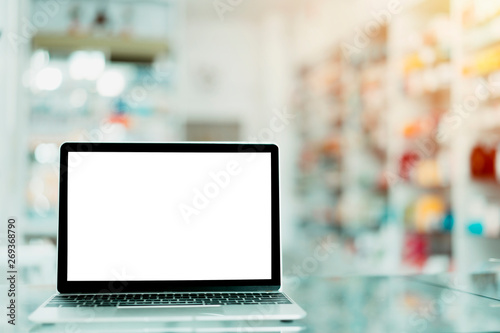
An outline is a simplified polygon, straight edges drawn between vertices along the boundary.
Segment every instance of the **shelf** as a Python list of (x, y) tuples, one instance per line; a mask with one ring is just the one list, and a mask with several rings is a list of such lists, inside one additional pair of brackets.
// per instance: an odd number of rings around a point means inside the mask
[(471, 182), (475, 185), (476, 185), (489, 188), (496, 190), (499, 190), (500, 188), (500, 184), (496, 179), (488, 178), (479, 178), (471, 177)]
[(153, 39), (143, 39), (108, 37), (95, 37), (83, 35), (51, 34), (37, 34), (32, 39), (32, 45), (34, 49), (45, 49), (52, 53), (69, 53), (78, 50), (86, 49), (101, 50), (108, 54), (110, 61), (115, 61), (139, 63), (151, 63), (158, 54), (165, 53), (169, 50), (168, 44), (165, 40)]
[(23, 236), (27, 238), (38, 238), (36, 237), (54, 238), (54, 240), (57, 236), (57, 217), (53, 216), (52, 218), (44, 218), (36, 219), (30, 218), (24, 227)]
[(413, 11), (418, 13), (422, 15), (436, 14), (443, 13), (450, 13), (450, 1), (446, 0), (447, 1), (437, 0), (414, 0), (409, 3), (410, 4), (405, 6)]
[(500, 40), (498, 39), (494, 39), (475, 45), (471, 45), (471, 43), (465, 43), (464, 47), (467, 52), (476, 53), (478, 53), (486, 50), (486, 49), (495, 47), (500, 45)]
[(402, 185), (408, 188), (412, 188), (416, 190), (422, 191), (433, 192), (442, 192), (449, 191), (450, 189), (450, 185), (439, 185), (427, 186), (419, 184), (415, 182), (407, 181), (406, 181), (399, 183)]
[(500, 16), (500, 10), (499, 10), (495, 12), (492, 12), (490, 16), (486, 18), (481, 21), (471, 22), (467, 24), (464, 24), (464, 28), (467, 30), (474, 30), (472, 29), (483, 27), (490, 24), (496, 19)]
[(423, 231), (412, 229), (406, 229), (406, 234), (422, 235), (430, 238), (435, 237), (447, 237), (451, 236), (451, 230), (435, 230)]

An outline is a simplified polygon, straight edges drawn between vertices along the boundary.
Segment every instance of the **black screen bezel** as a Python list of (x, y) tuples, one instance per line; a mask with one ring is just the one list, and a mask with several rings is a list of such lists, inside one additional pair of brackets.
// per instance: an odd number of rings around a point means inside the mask
[[(57, 289), (60, 293), (94, 293), (184, 291), (236, 291), (259, 290), (278, 290), (281, 285), (280, 217), (279, 208), (279, 155), (278, 146), (273, 144), (233, 143), (127, 143), (81, 142), (65, 142), (60, 148), (59, 212), (58, 244)], [(203, 280), (179, 281), (68, 281), (67, 275), (68, 247), (67, 195), (68, 191), (68, 152), (79, 152), (83, 155), (88, 152), (187, 152), (218, 153), (222, 152), (235, 153), (271, 153), (271, 279), (253, 280)]]

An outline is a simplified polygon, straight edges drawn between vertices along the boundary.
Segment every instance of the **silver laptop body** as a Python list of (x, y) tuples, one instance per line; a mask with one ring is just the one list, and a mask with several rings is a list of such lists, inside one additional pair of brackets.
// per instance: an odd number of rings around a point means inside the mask
[(286, 295), (281, 292), (281, 269), (278, 146), (271, 144), (216, 143), (117, 143), (70, 142), (62, 145), (60, 151), (60, 176), (57, 281), (57, 293), (40, 306), (28, 319), (41, 323), (155, 322), (279, 320), (286, 321), (300, 319), (307, 314)]

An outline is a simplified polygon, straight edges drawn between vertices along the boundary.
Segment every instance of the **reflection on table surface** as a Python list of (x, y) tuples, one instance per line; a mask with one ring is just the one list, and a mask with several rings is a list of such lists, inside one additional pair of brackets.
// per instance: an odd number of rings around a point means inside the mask
[(420, 275), (414, 276), (414, 279), (420, 282), (430, 284), (428, 285), (443, 286), (448, 288), (460, 290), (469, 293), (500, 300), (500, 272), (493, 271), (491, 272), (486, 272), (479, 274), (462, 275), (452, 274), (426, 275)]
[[(496, 274), (491, 275), (472, 275), (459, 277), (451, 275), (396, 277), (353, 277), (331, 278), (324, 277), (284, 278), (284, 289), (295, 301), (307, 311), (308, 316), (303, 320), (290, 323), (249, 321), (233, 323), (216, 322), (206, 323), (141, 323), (113, 325), (101, 324), (39, 325), (28, 322), (27, 317), (40, 304), (54, 292), (54, 286), (33, 286), (23, 285), (17, 286), (20, 294), (17, 300), (17, 324), (14, 329), (7, 324), (5, 317), (0, 325), (1, 331), (24, 332), (199, 332), (288, 332), (292, 331), (311, 332), (428, 332), (500, 331), (500, 302), (495, 299), (498, 288)], [(487, 297), (471, 294), (473, 288), (489, 291)], [(6, 285), (0, 285), (2, 295), (6, 295)]]

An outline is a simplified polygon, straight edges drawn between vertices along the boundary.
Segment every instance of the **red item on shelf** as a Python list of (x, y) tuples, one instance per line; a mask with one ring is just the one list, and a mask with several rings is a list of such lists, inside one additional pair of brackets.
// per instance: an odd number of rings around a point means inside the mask
[(419, 160), (420, 160), (420, 156), (414, 151), (405, 151), (401, 156), (399, 160), (399, 175), (402, 179), (406, 180), (410, 180), (410, 178), (411, 172), (416, 165)]
[(472, 150), (470, 156), (470, 165), (471, 177), (475, 179), (482, 180), (496, 180), (495, 169), (496, 149), (488, 146), (482, 145), (476, 145)]
[(428, 256), (428, 250), (429, 246), (428, 241), (424, 234), (414, 233), (410, 233), (406, 235), (405, 240), (403, 257), (403, 261), (407, 264), (411, 266), (421, 268), (424, 266)]

